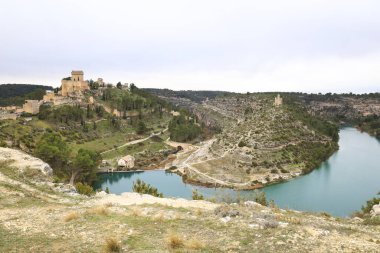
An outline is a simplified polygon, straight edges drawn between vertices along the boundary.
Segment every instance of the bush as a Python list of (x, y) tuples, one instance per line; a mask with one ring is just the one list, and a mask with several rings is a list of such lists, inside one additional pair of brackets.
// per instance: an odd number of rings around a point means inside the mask
[(148, 194), (157, 197), (163, 197), (163, 194), (158, 192), (158, 189), (150, 185), (139, 179), (137, 179), (136, 182), (133, 182), (133, 186), (132, 188), (133, 192), (136, 192), (142, 194)]
[[(372, 199), (367, 201), (366, 204), (366, 206), (362, 206), (362, 208), (361, 209), (364, 214), (368, 214), (372, 210), (373, 206), (379, 204), (380, 202), (380, 198), (372, 198)], [(380, 195), (380, 192), (377, 194)]]
[(65, 216), (64, 221), (67, 222), (74, 220), (79, 218), (79, 216), (77, 212), (73, 212), (69, 213), (69, 214)]
[(267, 206), (268, 204), (266, 197), (265, 192), (257, 190), (255, 190), (254, 193), (254, 201), (262, 205)]
[(105, 248), (106, 252), (121, 252), (121, 246), (119, 242), (113, 238), (108, 238), (107, 237), (106, 242)]
[(247, 146), (246, 141), (245, 143), (242, 139), (238, 144), (238, 147), (243, 147)]
[(172, 249), (176, 249), (180, 248), (184, 246), (184, 244), (183, 240), (179, 235), (172, 233), (173, 234), (169, 234), (167, 238), (168, 247)]
[(279, 172), (278, 171), (277, 169), (271, 169), (271, 173), (275, 174)]
[(80, 182), (75, 184), (75, 187), (78, 193), (84, 195), (91, 196), (95, 194), (95, 192), (91, 186), (86, 184), (80, 183)]
[(192, 199), (195, 200), (204, 200), (204, 196), (200, 193), (199, 194), (198, 190), (193, 190), (192, 193)]
[(379, 226), (380, 224), (380, 217), (371, 217), (373, 218), (368, 218), (363, 221), (363, 224), (366, 225), (372, 225)]

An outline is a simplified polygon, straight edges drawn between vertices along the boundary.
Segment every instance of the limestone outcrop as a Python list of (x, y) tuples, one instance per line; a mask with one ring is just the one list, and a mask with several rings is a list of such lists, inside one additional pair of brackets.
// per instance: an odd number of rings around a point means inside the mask
[(380, 204), (375, 205), (373, 206), (371, 211), (370, 213), (372, 217), (376, 216), (380, 216)]
[(22, 171), (28, 168), (33, 169), (35, 169), (41, 171), (44, 175), (48, 176), (52, 176), (53, 172), (53, 171), (49, 164), (46, 163), (40, 159), (27, 154), (21, 151), (15, 149), (7, 148), (0, 147), (0, 162), (9, 162), (9, 166), (16, 167)]

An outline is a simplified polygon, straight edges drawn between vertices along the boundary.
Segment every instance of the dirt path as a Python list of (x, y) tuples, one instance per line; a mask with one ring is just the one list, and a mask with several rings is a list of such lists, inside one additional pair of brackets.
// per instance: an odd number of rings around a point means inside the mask
[(115, 148), (110, 149), (102, 152), (99, 154), (104, 154), (118, 149), (123, 147), (140, 143), (145, 141), (155, 136), (159, 136), (160, 135), (168, 130), (168, 128), (167, 128), (162, 131), (158, 133), (154, 133), (149, 136), (145, 138), (140, 139), (128, 142), (122, 145)]
[(179, 198), (163, 198), (155, 197), (150, 195), (131, 192), (125, 192), (120, 195), (100, 193), (97, 194), (96, 197), (84, 203), (84, 205), (93, 206), (104, 205), (109, 204), (126, 206), (133, 205), (158, 204), (178, 208), (199, 208), (209, 210), (213, 210), (220, 205), (206, 201), (200, 200), (190, 200)]

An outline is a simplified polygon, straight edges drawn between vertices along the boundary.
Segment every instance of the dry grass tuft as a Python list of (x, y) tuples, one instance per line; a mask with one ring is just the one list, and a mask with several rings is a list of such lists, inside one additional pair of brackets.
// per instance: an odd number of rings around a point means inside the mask
[(277, 215), (276, 220), (281, 221), (287, 222), (292, 224), (299, 225), (301, 224), (301, 219), (296, 217), (282, 216), (278, 216)]
[(121, 246), (120, 244), (116, 239), (112, 238), (107, 238), (106, 241), (105, 247), (105, 251), (110, 253), (113, 252), (121, 252)]
[(136, 208), (135, 207), (132, 211), (133, 216), (140, 217), (138, 216), (142, 216), (142, 213), (140, 209)]
[(184, 242), (182, 238), (178, 235), (174, 233), (170, 233), (167, 237), (167, 244), (170, 249), (176, 249), (180, 248), (184, 246)]
[(192, 238), (185, 243), (185, 247), (188, 249), (195, 250), (199, 250), (204, 248), (204, 244), (202, 242), (195, 238)]
[(69, 213), (69, 214), (65, 216), (64, 221), (67, 222), (74, 220), (79, 218), (79, 214), (76, 212), (73, 212)]
[(201, 216), (203, 214), (203, 210), (201, 209), (196, 209), (195, 213), (197, 216)]
[(111, 202), (109, 202), (104, 205), (104, 206), (108, 208), (108, 207), (112, 207), (113, 205), (113, 203)]
[(154, 216), (153, 215), (153, 220), (156, 221), (160, 221), (161, 222), (165, 220), (165, 218), (163, 214), (161, 213), (158, 214)]
[(107, 207), (103, 206), (98, 206), (100, 207), (95, 207), (87, 211), (87, 213), (92, 214), (103, 215), (107, 215), (108, 213)]

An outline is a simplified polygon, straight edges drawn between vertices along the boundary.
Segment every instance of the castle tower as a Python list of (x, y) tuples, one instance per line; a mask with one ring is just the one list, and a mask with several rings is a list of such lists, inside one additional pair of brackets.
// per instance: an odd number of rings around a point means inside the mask
[(71, 78), (72, 81), (83, 81), (83, 75), (84, 75), (83, 71), (75, 71), (74, 69), (71, 73), (72, 77)]
[(62, 96), (69, 96), (77, 94), (80, 94), (86, 90), (89, 90), (89, 85), (87, 81), (84, 81), (83, 77), (84, 75), (83, 71), (72, 71), (71, 73), (71, 77), (69, 80), (65, 78), (66, 79), (62, 79), (61, 84), (61, 92)]
[(278, 107), (278, 106), (282, 105), (283, 101), (284, 100), (280, 97), (279, 93), (275, 98), (274, 102), (274, 106)]

